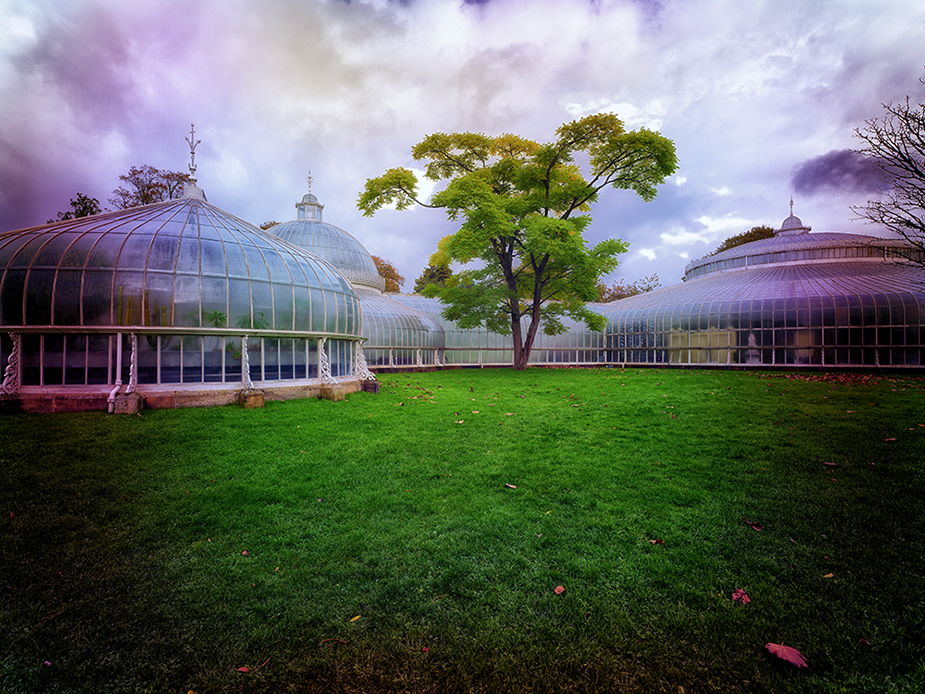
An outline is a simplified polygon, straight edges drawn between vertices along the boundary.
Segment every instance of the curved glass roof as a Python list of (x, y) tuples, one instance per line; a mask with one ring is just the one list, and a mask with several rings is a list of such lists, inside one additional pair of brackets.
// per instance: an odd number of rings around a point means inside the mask
[(885, 262), (834, 262), (830, 263), (773, 265), (731, 272), (718, 272), (604, 305), (605, 312), (610, 315), (621, 312), (686, 304), (785, 298), (826, 297), (847, 295), (900, 294), (916, 294), (925, 307), (925, 295), (922, 288), (923, 277), (921, 268)]
[(354, 284), (361, 284), (381, 290), (385, 289), (385, 281), (379, 274), (371, 255), (359, 241), (345, 230), (333, 225), (322, 221), (323, 206), (313, 194), (309, 193), (296, 206), (298, 210), (298, 219), (273, 226), (269, 232), (324, 259)]
[(356, 290), (360, 297), (363, 309), (363, 335), (368, 338), (366, 349), (385, 348), (412, 348), (443, 349), (445, 345), (444, 330), (440, 323), (432, 317), (400, 302), (376, 290), (360, 288)]
[(326, 262), (209, 204), (195, 187), (189, 197), (0, 234), (0, 326), (106, 326), (236, 328), (258, 331), (293, 331), (358, 337), (361, 333), (361, 311), (358, 297), (349, 282)]
[(902, 249), (908, 254), (908, 247), (902, 240), (843, 233), (823, 232), (817, 233), (784, 234), (744, 244), (714, 255), (707, 256), (691, 262), (685, 267), (685, 281), (712, 273), (769, 264), (802, 263), (815, 261), (826, 262), (841, 261), (845, 262), (865, 259), (873, 261), (903, 257)]

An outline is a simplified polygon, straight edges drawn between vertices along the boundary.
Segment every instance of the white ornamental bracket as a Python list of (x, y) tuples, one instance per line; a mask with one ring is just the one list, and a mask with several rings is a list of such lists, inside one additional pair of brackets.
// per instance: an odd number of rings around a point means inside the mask
[(355, 353), (356, 375), (360, 380), (376, 380), (375, 375), (370, 372), (367, 361), (366, 361), (362, 343), (358, 341), (354, 343), (355, 345)]
[(129, 379), (128, 385), (126, 389), (126, 393), (135, 393), (137, 389), (138, 351), (138, 334), (132, 333), (129, 337), (131, 348)]
[(419, 368), (424, 366), (422, 358), (422, 351), (420, 348), (416, 350), (416, 364)]
[(330, 361), (324, 346), (328, 338), (320, 338), (318, 346), (319, 358), (319, 376), (322, 383), (334, 383), (335, 381), (332, 375)]
[(254, 385), (250, 376), (250, 369), (248, 352), (247, 337), (248, 336), (244, 335), (241, 342), (242, 377), (242, 385), (245, 390), (254, 390)]
[(20, 355), (21, 355), (21, 335), (10, 331), (9, 335), (12, 342), (12, 350), (9, 355), (6, 366), (2, 383), (0, 386), (0, 394), (14, 395), (19, 391), (21, 384)]

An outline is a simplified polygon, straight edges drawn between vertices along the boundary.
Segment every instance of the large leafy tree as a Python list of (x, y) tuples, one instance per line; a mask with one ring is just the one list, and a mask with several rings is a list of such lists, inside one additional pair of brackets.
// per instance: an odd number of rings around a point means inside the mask
[(192, 182), (189, 174), (164, 170), (148, 165), (143, 165), (139, 167), (132, 166), (127, 173), (118, 177), (124, 183), (113, 191), (113, 197), (108, 201), (117, 209), (124, 209), (181, 197), (186, 184)]
[(900, 253), (906, 260), (921, 265), (925, 265), (925, 103), (912, 104), (907, 96), (905, 102), (883, 105), (885, 115), (880, 119), (868, 119), (863, 129), (856, 130), (856, 135), (863, 143), (858, 153), (867, 156), (884, 175), (884, 187), (880, 199), (868, 201), (866, 205), (852, 208), (861, 218), (895, 232), (910, 244), (910, 250)]
[(461, 221), (459, 231), (442, 239), (430, 264), (447, 265), (454, 261), (465, 265), (448, 287), (430, 286), (424, 291), (439, 296), (446, 306), (443, 315), (466, 329), (482, 325), (494, 332), (513, 335), (514, 368), (525, 369), (539, 326), (548, 335), (565, 331), (561, 316), (568, 315), (594, 329), (603, 329), (606, 319), (588, 309), (584, 303), (598, 299), (597, 280), (617, 266), (617, 256), (628, 248), (623, 241), (609, 239), (589, 248), (583, 234), (592, 220), (588, 213), (603, 188), (631, 189), (648, 202), (656, 196), (656, 186), (677, 169), (674, 142), (646, 129), (628, 132), (615, 114), (596, 114), (560, 126), (552, 142), (541, 144), (509, 133), (495, 137), (479, 133), (434, 133), (412, 148), (413, 159), (426, 162), (425, 177), (448, 184), (427, 202), (418, 199), (416, 174), (406, 168), (395, 168), (367, 181), (357, 206), (369, 217), (386, 204), (403, 210), (414, 204), (444, 209), (450, 221)]
[(70, 200), (70, 205), (71, 209), (66, 211), (57, 213), (57, 219), (49, 219), (48, 223), (85, 217), (98, 214), (102, 211), (99, 202), (96, 198), (90, 197), (78, 192), (76, 198)]

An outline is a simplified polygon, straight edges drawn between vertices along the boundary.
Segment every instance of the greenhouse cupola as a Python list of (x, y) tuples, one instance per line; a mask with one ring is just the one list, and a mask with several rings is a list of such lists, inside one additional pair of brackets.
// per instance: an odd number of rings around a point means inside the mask
[(796, 217), (793, 213), (793, 199), (791, 196), (790, 205), (790, 214), (782, 223), (780, 229), (774, 231), (774, 236), (791, 236), (807, 234), (811, 231), (811, 227), (805, 226), (799, 217)]

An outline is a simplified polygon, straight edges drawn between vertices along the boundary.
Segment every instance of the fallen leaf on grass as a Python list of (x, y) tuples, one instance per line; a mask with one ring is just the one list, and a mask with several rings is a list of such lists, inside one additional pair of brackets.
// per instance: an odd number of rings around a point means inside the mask
[(241, 552), (242, 556), (251, 556), (250, 552), (246, 550), (244, 550)]
[(506, 415), (504, 416), (514, 416), (515, 414), (516, 413), (509, 412), (504, 414)]
[(754, 530), (759, 531), (763, 530), (763, 526), (755, 522), (750, 521), (743, 516), (742, 517), (746, 524), (750, 526)]
[(559, 595), (564, 592), (565, 588), (561, 585), (558, 585), (554, 590), (554, 592), (558, 595)]
[(351, 618), (350, 622), (355, 622), (361, 618), (361, 615), (358, 615)]
[(653, 539), (649, 541), (652, 544), (660, 544), (660, 545), (664, 544), (664, 540), (662, 539)]
[(808, 664), (800, 652), (794, 648), (786, 646), (782, 644), (766, 643), (766, 649), (774, 655), (798, 667), (808, 667)]
[(237, 669), (240, 672), (245, 672), (243, 673), (249, 672), (249, 668), (245, 667), (241, 667)]
[(829, 573), (825, 575), (824, 574), (823, 578), (834, 578), (834, 573)]
[(883, 440), (886, 442), (894, 442), (898, 439), (894, 438), (887, 438)]
[(749, 597), (743, 589), (737, 589), (733, 592), (732, 597), (733, 601), (737, 602), (741, 604), (747, 604), (751, 602)]
[(464, 422), (464, 420), (455, 420), (455, 422), (453, 423), (459, 424), (463, 424)]
[(507, 483), (504, 485), (508, 488), (512, 489), (516, 489), (517, 488), (516, 485), (512, 485), (512, 484)]
[(824, 462), (823, 464), (826, 466), (833, 467), (837, 467), (839, 466), (838, 463), (830, 462)]

